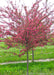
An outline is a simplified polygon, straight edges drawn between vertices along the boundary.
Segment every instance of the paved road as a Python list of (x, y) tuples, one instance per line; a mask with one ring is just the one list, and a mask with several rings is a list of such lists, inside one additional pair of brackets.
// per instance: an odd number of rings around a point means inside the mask
[[(15, 61), (11, 62), (8, 62), (0, 63), (0, 65), (12, 64), (21, 63), (27, 63), (27, 61)], [(54, 59), (42, 59), (38, 60), (34, 60), (34, 62), (45, 62), (54, 61)], [(30, 59), (29, 62), (32, 62)]]

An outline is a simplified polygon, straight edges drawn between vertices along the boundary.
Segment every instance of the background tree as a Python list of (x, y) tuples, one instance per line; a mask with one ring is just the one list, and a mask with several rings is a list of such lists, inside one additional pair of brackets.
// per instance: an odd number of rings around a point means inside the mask
[(54, 45), (54, 32), (50, 34), (49, 37), (51, 37), (47, 40), (49, 40), (49, 45)]

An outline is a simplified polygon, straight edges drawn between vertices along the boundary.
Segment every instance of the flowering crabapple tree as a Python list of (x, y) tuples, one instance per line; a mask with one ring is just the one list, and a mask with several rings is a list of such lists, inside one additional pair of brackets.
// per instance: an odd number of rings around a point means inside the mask
[[(0, 7), (0, 13), (1, 11), (0, 16), (1, 16), (0, 19), (2, 19), (1, 23), (3, 23), (3, 25), (7, 28), (3, 29), (6, 31), (4, 33), (6, 37), (10, 36), (12, 38), (10, 39), (6, 38), (4, 42), (8, 45), (8, 49), (9, 48), (14, 45), (12, 44), (14, 43), (19, 43), (25, 46), (25, 47), (26, 48), (21, 50), (19, 55), (18, 56), (20, 57), (26, 53), (27, 51), (27, 75), (28, 75), (28, 51), (32, 48), (33, 51), (33, 48), (39, 46), (43, 46), (47, 44), (49, 37), (50, 31), (51, 33), (50, 28), (52, 24), (53, 18), (54, 17), (50, 14), (53, 14), (54, 10), (52, 9), (51, 11), (49, 5), (47, 8), (46, 7), (45, 3), (41, 9), (40, 4), (41, 0), (37, 0), (32, 6), (30, 10), (28, 10), (26, 6), (23, 6), (25, 13), (25, 15), (22, 15), (22, 10), (19, 11), (18, 7), (16, 5), (15, 6), (11, 0), (10, 2), (10, 6), (8, 6), (4, 8)], [(14, 46), (19, 46), (17, 44)], [(47, 12), (46, 14), (46, 10), (47, 9)], [(46, 20), (47, 17), (47, 22)], [(17, 53), (16, 54), (17, 56)]]

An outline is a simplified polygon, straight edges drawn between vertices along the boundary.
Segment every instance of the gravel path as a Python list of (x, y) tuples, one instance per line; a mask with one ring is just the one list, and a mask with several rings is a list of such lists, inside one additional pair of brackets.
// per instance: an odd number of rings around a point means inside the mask
[[(21, 63), (27, 63), (27, 61), (14, 61), (12, 62), (8, 62), (0, 63), (0, 65), (12, 64)], [(34, 62), (45, 62), (54, 61), (54, 59), (40, 59), (38, 60), (34, 60)], [(30, 59), (29, 62), (32, 62)]]

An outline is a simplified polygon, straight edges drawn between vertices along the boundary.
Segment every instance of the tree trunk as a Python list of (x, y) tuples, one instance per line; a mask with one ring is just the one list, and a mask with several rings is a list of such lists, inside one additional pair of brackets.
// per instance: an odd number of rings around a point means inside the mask
[(34, 62), (34, 52), (32, 47), (32, 62)]
[(29, 71), (28, 73), (29, 67), (28, 68), (29, 64), (28, 53), (28, 49), (27, 52), (27, 75), (29, 75)]

